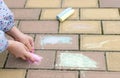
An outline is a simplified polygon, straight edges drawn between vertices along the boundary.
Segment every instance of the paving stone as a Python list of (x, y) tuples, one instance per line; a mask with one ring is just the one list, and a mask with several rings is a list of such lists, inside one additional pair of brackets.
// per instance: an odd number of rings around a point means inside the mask
[(63, 0), (63, 2), (62, 6), (65, 7), (98, 7), (98, 3), (97, 0)]
[(120, 76), (120, 72), (108, 72), (94, 71), (81, 71), (81, 73), (80, 78), (119, 78)]
[(120, 36), (114, 35), (85, 35), (81, 36), (81, 50), (98, 50), (113, 51), (120, 51)]
[(118, 9), (107, 9), (103, 8), (105, 9), (101, 8), (103, 9), (81, 9), (81, 19), (85, 19), (89, 20), (87, 19), (98, 20), (119, 20), (120, 18), (119, 14)]
[(3, 51), (5, 52), (0, 53), (0, 67), (1, 69), (4, 65), (7, 57), (7, 51)]
[(67, 50), (78, 50), (78, 36), (76, 35), (37, 35), (35, 41), (35, 48), (38, 49), (52, 49)]
[(23, 8), (25, 4), (26, 0), (16, 0), (18, 1), (14, 0), (4, 0), (8, 7), (11, 8)]
[(77, 34), (83, 33), (96, 34), (101, 34), (101, 26), (100, 21), (65, 21), (64, 23), (60, 23), (60, 33), (79, 33)]
[(25, 78), (26, 70), (18, 69), (0, 69), (0, 78)]
[(120, 34), (120, 29), (119, 31), (120, 27), (120, 21), (103, 21), (103, 26), (104, 34)]
[(72, 51), (58, 51), (57, 53), (57, 57), (56, 68), (59, 69), (75, 69), (82, 70), (80, 69), (85, 70), (105, 70), (106, 66), (105, 68), (105, 62), (104, 53), (102, 52), (86, 52)]
[(107, 57), (107, 63), (108, 67), (107, 65), (108, 69), (108, 70), (115, 71), (120, 71), (120, 60), (119, 62), (120, 58), (120, 53), (118, 52), (108, 52), (110, 53), (106, 53)]
[(29, 8), (54, 8), (62, 6), (61, 5), (61, 0), (49, 0), (51, 1), (45, 0), (28, 0), (26, 4), (26, 7)]
[(41, 9), (12, 9), (13, 14), (14, 12), (15, 19), (38, 19), (40, 14)]
[(28, 73), (27, 78), (78, 78), (78, 72), (76, 71), (61, 71), (47, 70), (29, 70)]
[(19, 28), (22, 32), (27, 33), (57, 33), (58, 31), (58, 22), (56, 21), (21, 21), (20, 24)]
[(113, 7), (118, 8), (116, 7), (120, 7), (120, 0), (100, 0), (100, 7), (111, 7), (112, 8)]
[(36, 51), (37, 54), (43, 57), (43, 59), (41, 63), (36, 65), (34, 64), (30, 64), (27, 62), (20, 59), (15, 58), (13, 55), (10, 55), (7, 61), (6, 68), (40, 68), (49, 69), (53, 69), (54, 67), (55, 53), (54, 51)]
[[(43, 9), (42, 11), (41, 18), (42, 20), (46, 20), (47, 18), (47, 20), (52, 19), (56, 19), (56, 16), (64, 10), (65, 9)], [(74, 9), (75, 11), (75, 13), (71, 16), (67, 19), (79, 19), (79, 10), (78, 9)]]

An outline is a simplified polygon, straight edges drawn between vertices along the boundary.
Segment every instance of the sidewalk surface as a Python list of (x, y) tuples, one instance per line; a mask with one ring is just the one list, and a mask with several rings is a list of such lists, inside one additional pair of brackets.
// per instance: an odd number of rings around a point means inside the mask
[[(20, 59), (17, 59), (6, 51), (6, 52), (0, 54), (0, 78), (120, 78), (120, 0), (4, 0), (8, 6), (12, 11), (14, 13), (15, 17), (16, 26), (23, 32), (33, 37), (35, 42), (35, 52), (39, 55), (43, 57), (43, 59), (40, 65), (32, 65)], [(60, 13), (62, 11), (67, 7), (71, 7), (75, 9), (75, 13), (68, 19), (62, 23), (61, 23), (57, 20), (56, 19), (56, 15)]]

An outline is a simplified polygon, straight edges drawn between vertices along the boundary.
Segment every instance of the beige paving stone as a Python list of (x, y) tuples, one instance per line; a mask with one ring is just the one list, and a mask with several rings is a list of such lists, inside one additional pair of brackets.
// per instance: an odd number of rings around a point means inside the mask
[(18, 1), (14, 0), (4, 0), (8, 7), (11, 8), (23, 8), (25, 4), (25, 1), (27, 0), (16, 0)]
[(120, 29), (119, 31), (120, 27), (120, 21), (103, 21), (103, 26), (104, 34), (120, 34)]
[(13, 14), (14, 12), (15, 19), (38, 19), (40, 14), (41, 9), (12, 9)]
[(42, 60), (40, 63), (36, 64), (31, 64), (26, 61), (16, 58), (12, 55), (9, 56), (5, 67), (8, 68), (24, 68), (25, 69), (30, 68), (34, 68), (39, 69), (37, 68), (49, 69), (53, 69), (54, 67), (55, 55), (55, 51), (35, 51), (35, 53), (44, 58)]
[(65, 7), (98, 7), (98, 3), (97, 0), (63, 0), (63, 2), (62, 6)]
[(7, 57), (7, 51), (2, 52), (4, 53), (0, 53), (0, 67), (1, 69), (4, 65)]
[(0, 69), (0, 78), (25, 78), (26, 70), (18, 69)]
[(50, 70), (29, 70), (28, 73), (27, 78), (78, 78), (78, 72), (76, 71), (64, 71)]
[(81, 38), (81, 48), (80, 46), (81, 50), (98, 50), (113, 51), (120, 51), (120, 36), (114, 35), (82, 35)]
[(105, 62), (104, 53), (102, 52), (87, 52), (73, 51), (58, 51), (57, 54), (56, 70), (57, 69), (73, 69), (82, 70), (80, 69), (85, 70), (105, 70), (106, 66), (105, 68)]
[[(51, 19), (56, 19), (56, 16), (64, 10), (65, 9), (43, 9), (42, 11), (41, 18), (40, 19), (44, 20), (48, 19), (46, 20)], [(67, 19), (79, 19), (79, 10), (77, 9), (75, 9), (75, 13), (71, 16)]]
[(119, 14), (118, 9), (107, 9), (103, 8), (105, 9), (81, 9), (81, 19), (86, 19), (99, 20), (119, 20), (120, 18)]
[(118, 52), (108, 52), (107, 54), (106, 52), (107, 58), (107, 64), (108, 70), (115, 71), (120, 71), (120, 60), (119, 62), (120, 58), (120, 53)]
[(80, 78), (119, 78), (120, 76), (120, 72), (109, 72), (95, 71), (81, 71)]
[(101, 26), (100, 21), (65, 21), (64, 23), (60, 23), (60, 33), (79, 33), (77, 34), (83, 33), (96, 34), (101, 34)]
[(58, 22), (56, 21), (21, 21), (19, 27), (20, 30), (25, 33), (57, 33), (58, 31)]
[(53, 49), (56, 50), (54, 49), (65, 50), (78, 50), (78, 36), (76, 35), (37, 35), (35, 41), (35, 48), (38, 49)]
[(61, 0), (49, 0), (51, 1), (47, 0), (28, 0), (26, 4), (26, 7), (29, 8), (54, 8), (62, 6), (61, 5)]

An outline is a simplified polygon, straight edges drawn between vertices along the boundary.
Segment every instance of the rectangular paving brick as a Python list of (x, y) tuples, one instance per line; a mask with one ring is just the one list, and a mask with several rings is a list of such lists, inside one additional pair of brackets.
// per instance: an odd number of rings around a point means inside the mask
[(2, 53), (0, 53), (0, 67), (1, 69), (4, 65), (7, 57), (7, 52), (5, 51)]
[(25, 78), (26, 70), (18, 69), (0, 69), (0, 78)]
[(38, 19), (40, 14), (41, 9), (12, 9), (13, 14), (14, 12), (15, 19)]
[(19, 28), (22, 32), (27, 33), (57, 33), (58, 31), (58, 22), (56, 21), (21, 21), (20, 24)]
[(80, 78), (120, 78), (120, 72), (108, 72), (94, 71), (81, 71), (81, 73)]
[(120, 71), (120, 60), (119, 62), (120, 58), (120, 53), (118, 52), (108, 52), (107, 54), (106, 52), (107, 59), (106, 57), (107, 61), (107, 66), (109, 71)]
[(120, 18), (119, 14), (118, 9), (107, 9), (103, 8), (105, 9), (101, 8), (103, 9), (100, 8), (98, 9), (81, 9), (81, 19), (83, 19), (90, 20), (88, 19), (95, 20), (119, 20)]
[(63, 0), (62, 7), (98, 7), (98, 3), (97, 0)]
[(53, 70), (29, 70), (28, 73), (27, 78), (78, 78), (78, 72), (76, 71), (59, 71), (55, 70), (57, 71)]
[(98, 50), (113, 51), (120, 51), (120, 36), (114, 35), (85, 35), (81, 36), (81, 50)]
[(35, 41), (35, 48), (38, 49), (52, 49), (67, 50), (78, 50), (78, 36), (76, 35), (37, 35)]
[(120, 21), (103, 21), (103, 26), (104, 34), (120, 34), (120, 29), (119, 31), (120, 27)]
[(115, 7), (117, 7), (115, 8), (120, 7), (120, 0), (100, 0), (100, 7), (112, 7), (110, 8)]
[[(41, 18), (39, 19), (45, 20), (56, 19), (56, 16), (64, 10), (65, 9), (43, 9), (42, 11)], [(75, 9), (75, 13), (73, 15), (68, 18), (69, 19), (79, 19), (79, 10), (77, 9)]]
[(86, 52), (72, 51), (60, 51), (58, 52), (57, 53), (57, 57), (56, 68), (59, 69), (73, 69), (82, 70), (80, 69), (85, 70), (105, 70), (106, 66), (105, 68), (105, 62), (104, 53), (102, 52)]
[(92, 34), (101, 34), (101, 26), (100, 21), (65, 21), (64, 23), (60, 23), (60, 33), (78, 33), (78, 34), (82, 33), (86, 33), (89, 34), (87, 33)]
[(10, 55), (7, 61), (6, 68), (40, 68), (49, 69), (53, 69), (54, 67), (55, 56), (55, 52), (53, 51), (36, 51), (35, 53), (43, 57), (43, 59), (41, 63), (37, 65), (33, 64), (29, 64), (29, 63), (23, 60), (15, 58), (13, 55)]
[(28, 0), (26, 4), (26, 7), (29, 8), (54, 8), (62, 6), (61, 5), (61, 0), (49, 0), (51, 1), (45, 0)]
[(23, 8), (25, 4), (26, 0), (16, 0), (18, 1), (14, 0), (4, 0), (8, 7), (11, 8)]

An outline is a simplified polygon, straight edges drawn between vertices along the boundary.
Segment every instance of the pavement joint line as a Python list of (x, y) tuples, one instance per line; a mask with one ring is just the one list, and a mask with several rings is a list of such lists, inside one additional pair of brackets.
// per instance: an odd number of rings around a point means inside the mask
[(107, 57), (106, 53), (108, 52), (104, 52), (105, 62), (106, 67), (106, 71), (108, 71), (108, 65), (107, 61)]
[(25, 3), (23, 8), (26, 8), (26, 3), (27, 5), (28, 0), (25, 0)]
[(101, 20), (101, 34), (104, 35), (103, 23)]
[(38, 20), (41, 20), (42, 13), (43, 9), (42, 8), (38, 17)]
[(56, 69), (56, 65), (57, 59), (57, 53), (59, 52), (55, 51), (55, 55), (54, 64), (54, 69)]

